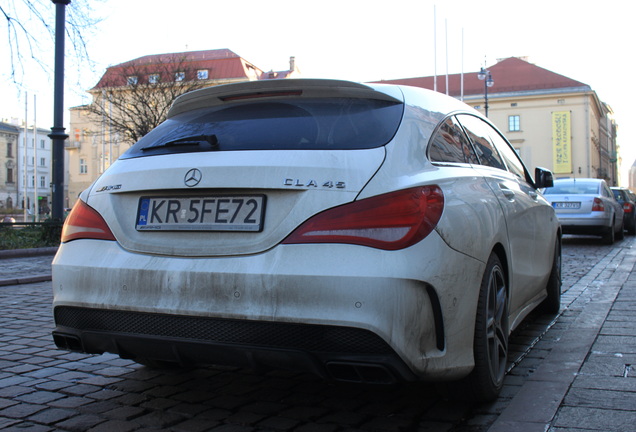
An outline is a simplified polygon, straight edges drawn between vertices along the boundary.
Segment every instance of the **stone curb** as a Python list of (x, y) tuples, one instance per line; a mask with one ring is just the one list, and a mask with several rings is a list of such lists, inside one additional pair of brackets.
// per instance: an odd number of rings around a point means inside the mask
[(42, 282), (51, 281), (53, 277), (49, 274), (46, 275), (32, 276), (22, 278), (18, 278), (10, 279), (0, 280), (0, 287), (8, 286), (13, 285), (21, 285)]
[(57, 251), (59, 247), (45, 247), (43, 248), (17, 249), (11, 250), (0, 250), (0, 259), (7, 258), (32, 257), (35, 256), (54, 255)]

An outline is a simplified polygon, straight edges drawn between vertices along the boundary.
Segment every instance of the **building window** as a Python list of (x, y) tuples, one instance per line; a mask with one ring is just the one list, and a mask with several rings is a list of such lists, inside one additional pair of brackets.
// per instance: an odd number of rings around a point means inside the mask
[(197, 79), (200, 80), (207, 80), (208, 78), (208, 70), (198, 70), (197, 73)]
[(42, 167), (46, 166), (46, 158), (40, 158), (40, 164), (38, 164)]
[(13, 168), (7, 168), (7, 177), (6, 182), (9, 183), (14, 183), (13, 174)]
[(137, 85), (138, 83), (138, 77), (136, 76), (128, 76), (127, 79), (127, 84), (130, 85)]
[(40, 141), (40, 147), (41, 149), (45, 149), (45, 141), (46, 140), (42, 139)]
[(46, 186), (46, 177), (44, 176), (40, 176), (40, 184), (39, 184), (41, 188), (45, 188)]
[(175, 75), (175, 81), (180, 82), (185, 80), (185, 72), (176, 72)]
[(508, 128), (509, 132), (520, 131), (520, 116), (518, 115), (510, 115), (508, 119)]
[(87, 174), (88, 172), (88, 168), (86, 159), (82, 158), (80, 158), (79, 165), (79, 173), (82, 174)]
[(151, 84), (155, 84), (159, 82), (159, 74), (151, 74), (150, 76), (149, 74), (148, 82)]
[(8, 158), (12, 158), (13, 157), (12, 154), (12, 142), (7, 142), (7, 156)]

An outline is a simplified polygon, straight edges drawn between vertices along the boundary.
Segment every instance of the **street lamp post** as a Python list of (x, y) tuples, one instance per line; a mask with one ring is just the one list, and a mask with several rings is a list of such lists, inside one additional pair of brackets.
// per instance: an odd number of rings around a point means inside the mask
[(477, 75), (480, 80), (484, 81), (485, 106), (485, 116), (488, 117), (488, 87), (491, 87), (495, 84), (490, 71), (482, 67), (480, 71)]
[(52, 153), (53, 164), (52, 181), (52, 218), (57, 221), (63, 221), (64, 197), (64, 147), (65, 141), (68, 137), (63, 126), (64, 102), (64, 65), (65, 19), (65, 9), (67, 5), (71, 3), (71, 0), (51, 0), (56, 6), (55, 29), (55, 59), (54, 82), (54, 124), (49, 135), (52, 141), (53, 150)]

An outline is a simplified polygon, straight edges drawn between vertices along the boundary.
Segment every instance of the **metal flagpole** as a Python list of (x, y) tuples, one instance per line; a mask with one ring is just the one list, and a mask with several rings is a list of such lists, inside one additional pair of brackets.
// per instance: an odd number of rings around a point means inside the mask
[(27, 186), (28, 182), (27, 161), (28, 160), (27, 155), (28, 128), (28, 93), (25, 93), (25, 105), (24, 128), (23, 151), (23, 222), (28, 222), (28, 190)]
[(434, 5), (434, 39), (433, 37), (434, 43), (434, 91), (437, 91), (437, 37), (436, 16), (436, 5)]
[(37, 140), (38, 142), (37, 129), (36, 96), (34, 94), (34, 104), (33, 109), (34, 113), (33, 134), (34, 132), (33, 151), (33, 156), (34, 164), (33, 162), (34, 178), (34, 221), (39, 223), (39, 212), (38, 191), (38, 187), (37, 168), (38, 164), (37, 151)]

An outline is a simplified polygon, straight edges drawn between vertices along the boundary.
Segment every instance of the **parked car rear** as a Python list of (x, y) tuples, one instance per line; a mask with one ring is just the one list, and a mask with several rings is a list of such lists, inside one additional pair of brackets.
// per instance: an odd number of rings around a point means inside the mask
[(636, 197), (629, 189), (620, 187), (610, 187), (616, 199), (623, 208), (624, 212), (624, 229), (631, 235), (636, 234)]
[(605, 181), (601, 179), (589, 178), (573, 178), (569, 179), (558, 179), (554, 181), (554, 186), (544, 189), (544, 195), (554, 208), (561, 224), (564, 234), (574, 234), (597, 235), (602, 237), (605, 243), (613, 244), (616, 238), (622, 239), (624, 235), (623, 226), (624, 211)]

